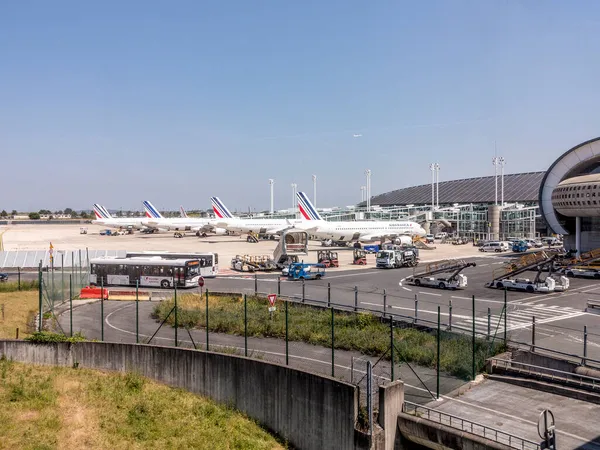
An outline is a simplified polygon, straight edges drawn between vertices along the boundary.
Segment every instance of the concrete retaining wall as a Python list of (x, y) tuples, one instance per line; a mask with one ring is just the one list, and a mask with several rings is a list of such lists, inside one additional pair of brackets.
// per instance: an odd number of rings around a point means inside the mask
[(398, 425), (402, 438), (395, 448), (400, 448), (411, 447), (403, 442), (404, 438), (414, 443), (428, 448), (435, 449), (474, 450), (510, 450), (512, 447), (490, 441), (479, 436), (468, 433), (417, 417), (404, 413), (400, 413), (398, 420)]
[(301, 449), (351, 449), (355, 447), (355, 424), (358, 406), (358, 391), (355, 386), (330, 378), (316, 375), (277, 365), (242, 357), (184, 349), (143, 345), (95, 342), (42, 344), (37, 344), (21, 341), (0, 341), (0, 354), (17, 361), (28, 363), (71, 367), (76, 363), (85, 368), (118, 371), (135, 371), (149, 378), (208, 397), (220, 403), (231, 405), (287, 440), (293, 447)]

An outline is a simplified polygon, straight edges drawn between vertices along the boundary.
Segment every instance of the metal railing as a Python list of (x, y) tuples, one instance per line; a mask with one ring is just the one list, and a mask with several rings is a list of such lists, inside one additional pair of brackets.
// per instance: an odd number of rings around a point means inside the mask
[(492, 365), (520, 373), (542, 377), (548, 377), (552, 381), (561, 381), (565, 383), (579, 387), (585, 387), (594, 391), (600, 392), (600, 379), (571, 372), (523, 363), (515, 361), (492, 357), (490, 360)]
[(498, 443), (506, 445), (512, 448), (523, 450), (540, 450), (540, 444), (502, 431), (494, 428), (490, 427), (439, 411), (428, 407), (405, 401), (403, 405), (403, 412), (409, 414), (419, 417), (447, 426), (485, 438)]

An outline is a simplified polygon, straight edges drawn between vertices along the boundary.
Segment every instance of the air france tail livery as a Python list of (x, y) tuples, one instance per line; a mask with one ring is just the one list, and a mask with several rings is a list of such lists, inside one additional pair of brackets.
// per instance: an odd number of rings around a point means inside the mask
[(273, 235), (277, 235), (288, 229), (293, 228), (303, 222), (302, 220), (274, 219), (267, 218), (263, 219), (247, 219), (237, 218), (233, 216), (221, 200), (217, 197), (211, 197), (211, 201), (216, 218), (216, 225), (225, 228), (230, 231), (242, 233), (248, 233), (252, 232), (260, 234)]
[(112, 228), (135, 228), (139, 229), (143, 227), (141, 219), (133, 218), (113, 218), (106, 208), (103, 206), (98, 204), (94, 204), (93, 208), (96, 219), (91, 223), (106, 226)]
[(409, 221), (351, 221), (329, 222), (323, 220), (304, 192), (297, 192), (299, 210), (306, 222), (296, 228), (303, 228), (310, 233), (319, 237), (341, 241), (351, 241), (370, 242), (396, 238), (402, 236), (425, 236), (426, 232), (418, 223)]
[(193, 218), (189, 218), (182, 206), (180, 210), (182, 217), (178, 218), (165, 218), (150, 201), (146, 200), (142, 202), (146, 213), (146, 219), (142, 220), (142, 223), (149, 228), (159, 231), (172, 231), (181, 232), (190, 231), (199, 236), (203, 233), (212, 232), (218, 234), (224, 234), (225, 230), (217, 229), (214, 225), (212, 219)]

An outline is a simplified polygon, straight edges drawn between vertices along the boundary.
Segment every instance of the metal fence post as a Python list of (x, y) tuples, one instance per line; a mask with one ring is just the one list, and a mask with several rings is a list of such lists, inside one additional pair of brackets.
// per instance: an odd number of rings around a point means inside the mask
[(327, 285), (327, 307), (330, 307), (331, 303), (331, 286), (329, 282)]
[(475, 327), (475, 297), (473, 294), (472, 299), (472, 380), (475, 380), (476, 374), (476, 365), (475, 358), (476, 350)]
[(487, 315), (487, 331), (486, 340), (488, 340), (490, 339), (491, 331), (491, 310), (488, 306)]
[(394, 343), (393, 322), (393, 317), (390, 317), (390, 352), (391, 374), (391, 379), (392, 383), (395, 379), (394, 372)]
[(452, 301), (450, 298), (449, 303), (449, 317), (448, 330), (451, 331), (452, 329), (452, 311), (453, 307), (452, 305)]
[(255, 272), (254, 279), (254, 285), (255, 297), (258, 293), (258, 282), (257, 275)]
[(101, 340), (103, 343), (104, 339), (104, 289), (103, 278), (101, 278)]
[(20, 292), (21, 288), (21, 274), (20, 267), (17, 267), (18, 271), (18, 289)]
[(585, 367), (587, 360), (587, 341), (588, 337), (587, 330), (587, 326), (584, 326), (583, 339), (583, 356), (582, 365), (584, 365)]
[(357, 286), (354, 286), (354, 311), (357, 311), (358, 307), (358, 290)]
[(39, 320), (38, 331), (41, 332), (43, 328), (43, 288), (42, 283), (43, 285), (42, 268), (42, 261), (40, 260), (38, 271), (38, 285), (39, 307)]
[(303, 304), (305, 300), (305, 281), (306, 280), (302, 279), (302, 296), (301, 300)]
[(335, 341), (335, 326), (334, 321), (335, 317), (334, 315), (335, 313), (333, 308), (331, 308), (331, 362), (331, 376), (334, 377), (335, 375), (335, 359), (334, 355)]
[(63, 302), (65, 301), (65, 289), (64, 270), (64, 253), (61, 253), (61, 296), (60, 301)]
[(277, 279), (277, 295), (280, 296), (281, 292), (281, 279), (279, 276)]
[(247, 327), (247, 296), (248, 295), (244, 294), (244, 348), (246, 358), (248, 355), (248, 343), (247, 338), (248, 334)]
[(70, 335), (72, 338), (73, 334), (73, 305), (72, 303), (73, 299), (72, 278), (72, 274), (70, 274), (69, 277), (69, 299), (70, 319)]
[(288, 334), (289, 330), (288, 323), (288, 301), (285, 301), (285, 347), (286, 365), (289, 365), (289, 345)]
[(535, 350), (535, 326), (536, 328), (535, 320), (535, 316), (533, 316), (532, 319), (532, 334), (531, 338), (532, 344), (531, 351), (534, 352)]
[(367, 408), (369, 428), (369, 436), (372, 437), (373, 425), (372, 421), (373, 419), (372, 390), (372, 364), (370, 360), (367, 363)]
[(174, 286), (174, 309), (175, 307), (174, 314), (174, 322), (175, 334), (174, 332), (175, 340), (175, 347), (178, 347), (178, 314), (177, 293), (177, 281), (175, 281)]
[(206, 350), (209, 351), (209, 291), (207, 288), (205, 292), (206, 298), (206, 346)]
[(418, 301), (417, 294), (415, 294), (415, 300), (414, 317), (414, 324), (416, 324), (418, 319)]
[(387, 305), (387, 296), (385, 288), (383, 291), (383, 315), (384, 319), (386, 317)]
[(437, 311), (438, 315), (437, 332), (437, 359), (436, 363), (437, 381), (437, 400), (440, 396), (440, 364), (441, 330), (441, 308), (439, 305)]
[(139, 280), (140, 279), (136, 280), (136, 343), (139, 343)]
[(506, 346), (507, 340), (507, 294), (507, 290), (505, 287), (504, 292), (504, 343)]

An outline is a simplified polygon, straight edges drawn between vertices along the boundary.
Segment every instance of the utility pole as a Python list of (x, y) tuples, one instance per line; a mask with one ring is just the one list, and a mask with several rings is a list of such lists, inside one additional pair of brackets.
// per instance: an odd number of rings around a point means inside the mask
[(291, 185), (292, 189), (292, 198), (293, 196), (292, 210), (293, 212), (297, 202), (296, 198), (297, 190), (297, 185), (296, 183), (292, 183)]
[(496, 157), (497, 152), (496, 145), (496, 141), (495, 144), (495, 154), (492, 160), (492, 162), (494, 166), (495, 188), (495, 205), (498, 205), (498, 166), (499, 160), (497, 156)]
[(367, 212), (370, 212), (371, 208), (371, 203), (370, 205), (371, 197), (371, 175), (372, 173), (370, 169), (366, 169), (365, 171), (366, 179), (366, 194)]
[(435, 165), (436, 173), (437, 173), (436, 178), (437, 178), (436, 185), (436, 205), (438, 209), (439, 207), (439, 178), (440, 166), (437, 162)]
[(501, 174), (501, 203), (500, 203), (503, 208), (504, 205), (504, 169), (505, 161), (504, 157), (499, 157), (499, 161)]
[(364, 202), (366, 199), (366, 195), (365, 190), (366, 192), (366, 186), (362, 186), (360, 187), (361, 193), (361, 202)]
[(273, 214), (274, 212), (274, 179), (269, 179), (270, 191), (270, 214)]
[(313, 174), (312, 176), (313, 184), (313, 204), (316, 209), (317, 205), (317, 176)]
[(431, 194), (431, 208), (433, 212), (435, 208), (435, 164), (433, 163), (429, 166), (432, 173)]

